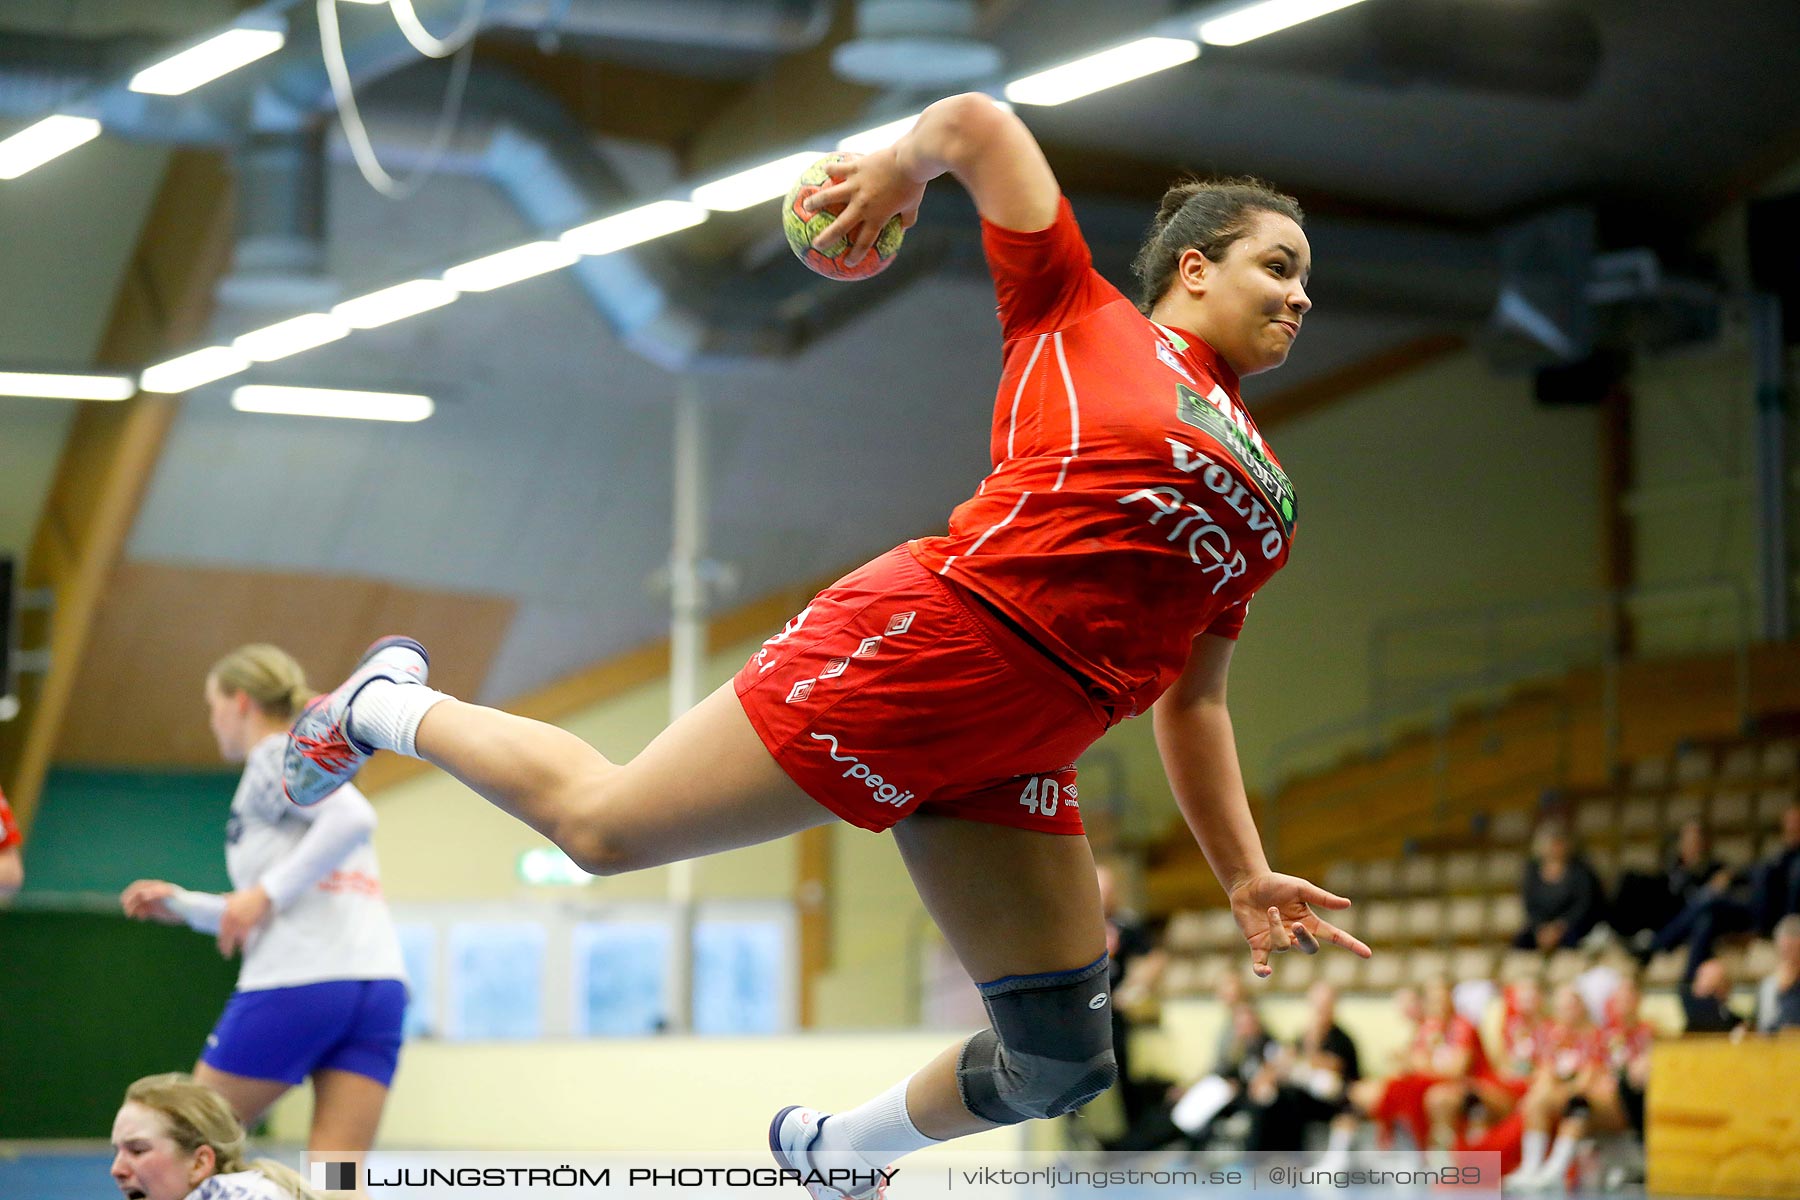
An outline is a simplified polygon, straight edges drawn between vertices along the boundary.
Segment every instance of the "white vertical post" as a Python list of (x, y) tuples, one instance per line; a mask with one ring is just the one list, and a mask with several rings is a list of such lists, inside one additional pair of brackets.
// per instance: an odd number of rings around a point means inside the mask
[[(698, 701), (705, 650), (704, 587), (702, 576), (707, 503), (704, 395), (695, 376), (680, 375), (674, 413), (672, 543), (670, 565), (671, 597), (670, 722), (678, 719)], [(685, 860), (670, 864), (668, 894), (675, 921), (668, 1031), (684, 1034), (692, 1029), (693, 949), (695, 914), (693, 861)]]

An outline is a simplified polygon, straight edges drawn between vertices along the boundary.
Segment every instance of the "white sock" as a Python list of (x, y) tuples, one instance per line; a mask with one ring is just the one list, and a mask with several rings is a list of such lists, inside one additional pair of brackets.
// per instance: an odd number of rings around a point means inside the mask
[(387, 749), (409, 757), (419, 757), (415, 747), (416, 732), (423, 717), (435, 704), (452, 697), (416, 683), (401, 684), (387, 679), (377, 679), (366, 684), (356, 695), (346, 719), (347, 733), (358, 742), (379, 749)]
[(1540, 1177), (1546, 1181), (1558, 1185), (1562, 1184), (1573, 1161), (1578, 1143), (1576, 1138), (1565, 1135), (1558, 1135), (1540, 1173)]
[(885, 1167), (906, 1153), (938, 1144), (940, 1140), (923, 1135), (913, 1123), (906, 1106), (906, 1093), (910, 1079), (902, 1081), (877, 1097), (851, 1110), (830, 1115), (823, 1123), (810, 1152), (814, 1155), (854, 1154), (869, 1170)]
[(1353, 1126), (1342, 1124), (1336, 1124), (1331, 1127), (1329, 1135), (1328, 1150), (1335, 1154), (1347, 1154), (1352, 1147), (1356, 1132)]
[(1517, 1172), (1521, 1176), (1533, 1174), (1543, 1165), (1549, 1139), (1546, 1131), (1529, 1129), (1523, 1132), (1522, 1145), (1522, 1160)]

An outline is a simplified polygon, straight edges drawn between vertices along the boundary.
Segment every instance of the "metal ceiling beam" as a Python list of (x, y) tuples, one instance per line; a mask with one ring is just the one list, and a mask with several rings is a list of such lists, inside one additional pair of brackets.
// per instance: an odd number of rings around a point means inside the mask
[[(49, 648), (49, 670), (21, 684), (21, 717), (0, 728), (0, 762), (9, 795), (24, 825), (32, 821), (59, 738), (98, 607), (116, 567), (179, 403), (174, 397), (141, 395), (119, 404), (82, 406), (71, 426), (24, 568), (23, 587), (46, 590), (53, 596), (53, 611), (23, 623), (22, 632), (32, 645)], [(99, 356), (102, 365), (137, 363), (188, 342), (204, 331), (214, 286), (231, 254), (230, 179), (214, 155), (187, 150), (174, 155), (127, 270)]]

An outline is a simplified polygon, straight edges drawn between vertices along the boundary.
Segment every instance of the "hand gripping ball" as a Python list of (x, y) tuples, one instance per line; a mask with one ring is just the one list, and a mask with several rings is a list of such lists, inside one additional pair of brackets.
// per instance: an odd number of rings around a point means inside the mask
[(885, 224), (871, 249), (852, 267), (842, 261), (855, 240), (850, 237), (839, 238), (822, 250), (813, 248), (812, 240), (826, 229), (843, 209), (828, 209), (808, 213), (801, 203), (813, 193), (834, 183), (828, 171), (830, 166), (851, 156), (841, 153), (833, 153), (820, 158), (805, 169), (788, 194), (783, 214), (784, 229), (790, 248), (802, 263), (818, 274), (838, 280), (856, 280), (870, 278), (884, 270), (893, 260), (900, 246), (904, 233), (900, 215), (895, 215)]

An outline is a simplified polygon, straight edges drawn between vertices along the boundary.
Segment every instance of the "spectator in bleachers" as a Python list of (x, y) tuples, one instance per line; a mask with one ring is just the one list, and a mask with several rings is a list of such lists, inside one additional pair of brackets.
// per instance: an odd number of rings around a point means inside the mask
[(1228, 1000), (1218, 1055), (1212, 1070), (1185, 1087), (1171, 1088), (1161, 1103), (1147, 1109), (1118, 1139), (1101, 1143), (1106, 1150), (1122, 1152), (1145, 1152), (1180, 1143), (1202, 1148), (1213, 1138), (1215, 1123), (1237, 1111), (1246, 1087), (1262, 1070), (1277, 1048), (1254, 1006), (1243, 999), (1241, 980), (1236, 981), (1237, 986), (1221, 981), (1220, 997)]
[(1779, 1030), (1800, 1028), (1800, 914), (1788, 914), (1777, 923), (1774, 934), (1777, 963), (1776, 969), (1760, 983), (1757, 999), (1756, 1026), (1758, 1031), (1767, 1033)]
[[(1639, 953), (1649, 950), (1657, 934), (1677, 919), (1684, 909), (1706, 898), (1724, 867), (1711, 852), (1710, 840), (1701, 821), (1692, 818), (1682, 824), (1670, 862), (1663, 872), (1656, 874), (1629, 871), (1621, 873), (1607, 920), (1614, 931)], [(1679, 937), (1668, 944), (1679, 944)]]
[(1304, 1147), (1308, 1131), (1315, 1125), (1332, 1125), (1331, 1155), (1347, 1153), (1356, 1125), (1337, 1121), (1346, 1108), (1346, 1090), (1360, 1078), (1360, 1061), (1355, 1043), (1336, 1021), (1336, 988), (1321, 981), (1308, 990), (1308, 1021), (1292, 1047), (1283, 1047), (1248, 1084), (1244, 1105), (1251, 1113), (1251, 1126), (1246, 1148), (1252, 1151), (1298, 1151)]
[(1800, 801), (1783, 811), (1780, 827), (1781, 843), (1772, 855), (1732, 874), (1720, 873), (1709, 883), (1704, 896), (1684, 910), (1669, 927), (1659, 933), (1643, 959), (1686, 942), (1689, 951), (1683, 980), (1691, 979), (1701, 963), (1712, 957), (1718, 937), (1745, 931), (1768, 937), (1785, 914), (1800, 913)]
[(1526, 924), (1513, 941), (1514, 947), (1544, 951), (1578, 945), (1600, 919), (1604, 900), (1602, 886), (1592, 866), (1575, 849), (1566, 829), (1559, 822), (1542, 825), (1534, 838), (1532, 858), (1526, 864), (1522, 882), (1522, 897), (1526, 912)]
[(1730, 1007), (1731, 987), (1724, 963), (1715, 957), (1704, 961), (1690, 977), (1682, 982), (1680, 994), (1684, 1012), (1684, 1031), (1688, 1033), (1728, 1033), (1745, 1025), (1744, 1019)]

